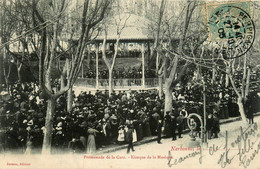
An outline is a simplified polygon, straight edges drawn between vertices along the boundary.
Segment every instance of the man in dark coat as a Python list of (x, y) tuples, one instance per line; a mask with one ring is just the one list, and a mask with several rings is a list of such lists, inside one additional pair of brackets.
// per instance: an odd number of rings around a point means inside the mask
[(183, 115), (178, 115), (177, 120), (177, 124), (178, 134), (179, 138), (182, 138), (181, 133), (182, 135), (183, 125), (183, 119), (184, 119)]
[(125, 139), (128, 144), (127, 151), (128, 154), (130, 152), (130, 148), (133, 150), (131, 151), (135, 151), (133, 148), (133, 125), (129, 125), (128, 130), (126, 133)]
[(252, 107), (251, 103), (254, 101), (250, 99), (252, 98), (248, 97), (250, 98), (246, 99), (247, 100), (243, 102), (245, 102), (244, 105), (245, 112), (249, 121), (249, 124), (253, 124), (254, 122), (253, 118), (254, 118)]
[(177, 120), (174, 114), (171, 114), (171, 118), (172, 132), (172, 140), (176, 140), (176, 132), (177, 124)]
[(162, 120), (159, 120), (158, 123), (157, 130), (157, 134), (158, 138), (157, 136), (157, 142), (158, 144), (162, 144), (161, 141), (161, 137), (162, 127), (163, 125)]
[(219, 118), (218, 114), (214, 109), (213, 112), (213, 122), (212, 126), (213, 124), (212, 131), (214, 134), (214, 138), (218, 138), (218, 134), (220, 131)]
[(68, 148), (71, 153), (84, 153), (85, 149), (84, 145), (83, 144), (79, 139), (80, 138), (75, 139), (77, 138), (73, 138), (70, 142), (69, 141)]
[(152, 135), (156, 135), (156, 130), (158, 126), (158, 120), (160, 119), (160, 115), (158, 113), (156, 108), (154, 108), (153, 111), (154, 112), (151, 117), (151, 123), (150, 121), (151, 127), (151, 129)]
[(212, 130), (214, 122), (213, 115), (211, 112), (208, 116), (206, 125), (206, 129), (208, 133), (208, 139), (211, 139), (212, 135), (213, 135)]
[(165, 131), (166, 138), (168, 138), (172, 136), (172, 131), (171, 120), (171, 116), (168, 114), (171, 112), (167, 111), (165, 117), (164, 118), (165, 124), (165, 128), (164, 133)]

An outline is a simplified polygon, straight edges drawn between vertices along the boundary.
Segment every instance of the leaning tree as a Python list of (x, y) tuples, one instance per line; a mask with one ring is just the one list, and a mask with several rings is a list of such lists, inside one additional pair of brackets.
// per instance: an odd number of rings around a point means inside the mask
[[(84, 57), (85, 49), (87, 45), (92, 39), (93, 32), (101, 21), (105, 18), (110, 9), (111, 1), (107, 0), (103, 1), (96, 1), (84, 0), (83, 4), (79, 7), (65, 0), (39, 1), (34, 0), (27, 2), (31, 9), (33, 24), (36, 28), (35, 34), (37, 34), (40, 45), (38, 48), (39, 66), (39, 81), (41, 93), (41, 98), (47, 100), (47, 110), (45, 120), (45, 125), (42, 152), (44, 154), (49, 154), (51, 151), (51, 146), (53, 123), (55, 112), (56, 100), (63, 94), (69, 90), (71, 90), (78, 76)], [(67, 55), (65, 63), (61, 72), (60, 78), (55, 79), (52, 74), (58, 64), (58, 60), (61, 55), (57, 51), (63, 47), (60, 44), (60, 40), (66, 38), (67, 38), (67, 46), (70, 48), (65, 49), (70, 54)], [(66, 18), (76, 11), (81, 11), (81, 14), (79, 18), (71, 18), (80, 21), (74, 25), (80, 24), (80, 29), (76, 30), (74, 38), (69, 38), (64, 35), (68, 30)], [(61, 83), (59, 88), (54, 84), (58, 82)], [(57, 90), (54, 90), (55, 86)]]
[[(158, 53), (158, 73), (162, 73), (165, 81), (165, 112), (172, 110), (172, 102), (173, 98), (172, 96), (172, 92), (175, 87), (183, 78), (183, 77), (187, 72), (189, 63), (195, 63), (196, 57), (198, 55), (203, 55), (202, 43), (206, 40), (205, 31), (204, 32), (205, 27), (200, 25), (194, 25), (194, 21), (198, 20), (200, 13), (197, 8), (201, 3), (197, 1), (188, 1), (181, 5), (183, 6), (179, 6), (177, 12), (173, 13), (168, 9), (162, 22), (161, 27), (159, 31), (163, 31), (163, 36), (161, 36), (157, 33), (158, 42), (160, 42), (156, 49), (155, 49)], [(197, 39), (196, 44), (198, 44), (196, 47), (197, 52), (195, 56), (186, 47), (190, 38), (191, 40), (193, 36), (193, 39)], [(194, 32), (194, 27), (199, 28), (203, 30), (196, 34)], [(162, 9), (164, 5), (162, 1), (160, 13), (163, 13)], [(171, 7), (174, 5), (174, 1), (173, 4), (167, 4), (166, 7)], [(187, 56), (193, 58), (193, 60), (188, 60)], [(156, 30), (158, 31), (158, 27)]]

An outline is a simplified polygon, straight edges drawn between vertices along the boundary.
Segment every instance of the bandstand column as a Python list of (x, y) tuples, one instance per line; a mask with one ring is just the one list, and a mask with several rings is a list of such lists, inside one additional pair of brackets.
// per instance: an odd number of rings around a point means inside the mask
[(144, 42), (142, 42), (142, 46), (141, 50), (142, 56), (142, 88), (145, 89), (145, 53)]
[(96, 89), (100, 88), (99, 87), (99, 73), (98, 69), (99, 63), (98, 65), (99, 56), (98, 58), (99, 47), (99, 43), (97, 43), (95, 44), (96, 50)]

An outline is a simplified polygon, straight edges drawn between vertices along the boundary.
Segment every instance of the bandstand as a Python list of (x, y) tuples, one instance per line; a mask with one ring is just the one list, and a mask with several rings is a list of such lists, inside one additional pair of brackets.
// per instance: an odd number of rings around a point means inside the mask
[[(154, 40), (153, 36), (149, 30), (149, 22), (146, 18), (142, 17), (132, 14), (121, 14), (120, 17), (116, 16), (113, 19), (118, 23), (123, 20), (124, 26), (121, 30), (119, 44), (119, 50), (122, 46), (128, 50), (134, 49), (139, 51), (139, 57), (141, 61), (142, 73), (141, 77), (137, 78), (125, 78), (113, 79), (112, 82), (113, 89), (117, 90), (118, 89), (126, 90), (131, 89), (142, 89), (157, 88), (158, 84), (158, 77), (150, 78), (146, 78), (145, 72), (145, 68), (147, 63), (148, 58), (151, 58), (152, 48)], [(101, 59), (99, 54), (101, 50), (101, 46), (103, 45), (103, 41), (105, 37), (105, 32), (103, 29), (99, 35), (95, 38), (89, 48), (90, 48), (93, 53), (95, 53), (95, 78), (87, 78), (83, 76), (84, 68), (82, 66), (82, 75), (80, 75), (75, 84), (75, 86), (84, 87), (97, 90), (108, 89), (108, 79), (106, 79), (99, 77), (99, 60)], [(114, 51), (113, 49), (118, 37), (117, 30), (118, 32), (118, 25), (111, 23), (106, 30), (106, 51), (110, 52), (112, 56)], [(128, 63), (130, 67), (132, 63)], [(120, 20), (119, 22), (118, 17)]]

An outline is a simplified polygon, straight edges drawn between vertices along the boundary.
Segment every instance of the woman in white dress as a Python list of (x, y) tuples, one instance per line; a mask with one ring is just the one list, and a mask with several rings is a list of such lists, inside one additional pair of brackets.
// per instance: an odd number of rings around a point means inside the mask
[(120, 125), (122, 126), (119, 126), (118, 136), (117, 140), (119, 144), (122, 144), (125, 140), (124, 127), (125, 126)]
[(99, 132), (95, 129), (94, 129), (93, 125), (90, 125), (87, 132), (88, 132), (87, 148), (87, 154), (91, 154), (96, 152), (96, 145), (95, 138), (97, 132)]

